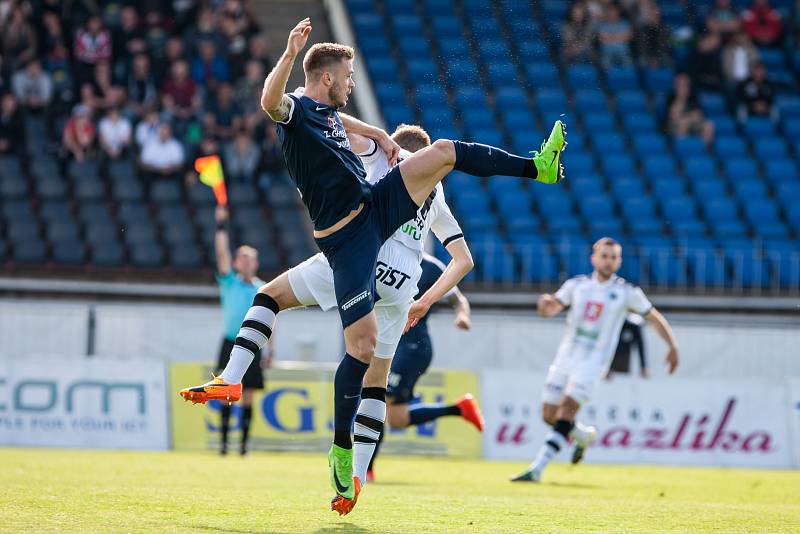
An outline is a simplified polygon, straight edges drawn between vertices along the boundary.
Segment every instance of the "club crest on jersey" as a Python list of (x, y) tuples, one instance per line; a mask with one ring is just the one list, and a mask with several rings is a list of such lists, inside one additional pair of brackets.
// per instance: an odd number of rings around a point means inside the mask
[(328, 127), (333, 130), (335, 130), (337, 125), (334, 116), (330, 113), (327, 117)]
[(598, 302), (590, 301), (586, 303), (586, 306), (584, 312), (584, 319), (588, 321), (597, 321), (602, 313), (603, 308), (603, 304)]

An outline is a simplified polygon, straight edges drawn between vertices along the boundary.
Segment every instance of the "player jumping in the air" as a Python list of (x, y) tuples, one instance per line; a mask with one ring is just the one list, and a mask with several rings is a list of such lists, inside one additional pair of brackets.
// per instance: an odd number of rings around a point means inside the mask
[[(374, 311), (377, 257), (381, 246), (404, 222), (414, 218), (436, 185), (453, 169), (477, 176), (510, 175), (554, 184), (562, 178), (560, 156), (565, 146), (563, 123), (557, 121), (549, 137), (533, 158), (518, 157), (491, 146), (440, 139), (401, 162), (374, 186), (366, 182), (362, 163), (351, 149), (345, 130), (375, 140), (395, 163), (399, 148), (384, 131), (337, 112), (345, 106), (353, 86), (353, 48), (328, 42), (312, 46), (304, 57), (305, 91), (303, 96), (285, 94), (286, 84), (295, 59), (306, 43), (312, 28), (308, 18), (291, 30), (286, 49), (265, 83), (260, 105), (277, 124), (286, 164), (314, 223), (314, 238), (333, 269), (336, 298), (344, 330), (346, 352), (334, 376), (334, 440), (328, 456), (331, 484), (339, 496), (353, 501), (357, 488), (352, 476), (352, 447), (351, 426), (358, 407), (363, 379), (375, 352), (378, 328)], [(211, 399), (238, 400), (242, 373), (269, 338), (278, 312), (295, 304), (285, 273), (259, 291), (236, 339), (228, 365), (221, 375), (208, 383), (181, 391), (183, 397), (199, 402)]]
[(548, 374), (543, 395), (542, 417), (547, 424), (552, 426), (536, 458), (526, 471), (511, 479), (516, 482), (538, 482), (547, 465), (572, 438), (576, 444), (572, 463), (580, 462), (585, 450), (596, 437), (596, 428), (582, 426), (576, 419), (580, 406), (588, 401), (593, 386), (605, 377), (609, 368), (624, 320), (629, 311), (639, 314), (652, 323), (657, 333), (668, 345), (667, 364), (671, 375), (678, 366), (678, 347), (670, 325), (661, 313), (653, 307), (640, 288), (629, 283), (615, 274), (622, 264), (622, 246), (611, 238), (605, 237), (594, 243), (591, 261), (594, 271), (591, 276), (580, 276), (568, 279), (554, 295), (542, 294), (537, 305), (539, 315), (550, 318), (568, 307), (566, 332)]
[[(434, 256), (424, 255), (422, 263), (422, 274), (418, 283), (418, 292), (409, 315), (409, 329), (401, 338), (391, 365), (387, 394), (389, 400), (387, 418), (391, 427), (402, 428), (424, 424), (445, 416), (459, 416), (471, 423), (482, 433), (484, 426), (484, 420), (479, 408), (471, 395), (467, 394), (451, 405), (422, 403), (410, 404), (414, 397), (414, 389), (418, 381), (430, 366), (433, 355), (433, 349), (427, 323), (427, 313), (433, 303), (438, 301), (438, 293), (431, 290), (447, 268)], [(470, 306), (467, 300), (456, 286), (443, 297), (453, 305), (456, 315), (454, 324), (458, 329), (467, 330), (471, 328)], [(368, 480), (374, 479), (374, 463), (380, 444), (379, 440), (367, 473)]]

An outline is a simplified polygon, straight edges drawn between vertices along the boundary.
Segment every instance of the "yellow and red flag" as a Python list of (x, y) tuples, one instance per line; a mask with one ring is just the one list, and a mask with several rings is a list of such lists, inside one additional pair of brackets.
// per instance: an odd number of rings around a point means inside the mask
[(227, 195), (222, 167), (220, 158), (216, 155), (201, 157), (196, 159), (194, 165), (196, 171), (198, 172), (200, 181), (204, 184), (212, 188), (219, 205), (227, 205)]

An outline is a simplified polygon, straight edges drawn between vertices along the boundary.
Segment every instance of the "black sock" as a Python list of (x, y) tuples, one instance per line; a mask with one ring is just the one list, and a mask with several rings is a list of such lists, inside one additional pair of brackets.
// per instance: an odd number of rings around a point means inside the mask
[(501, 149), (487, 145), (457, 141), (453, 141), (456, 154), (454, 169), (462, 171), (473, 176), (484, 177), (498, 175), (537, 178), (537, 170), (532, 158), (525, 158), (510, 154)]
[(231, 411), (231, 407), (228, 403), (223, 403), (221, 410), (221, 442), (222, 448), (227, 448), (228, 437), (230, 420)]
[(374, 468), (374, 463), (377, 456), (378, 456), (381, 445), (384, 439), (384, 432), (382, 431), (376, 444), (372, 457), (368, 466), (368, 471), (372, 471)]
[(562, 435), (565, 439), (569, 439), (569, 435), (572, 430), (574, 426), (574, 422), (562, 419), (557, 421), (553, 426), (553, 430), (558, 433)]
[(409, 417), (410, 425), (419, 425), (436, 419), (445, 416), (456, 416), (461, 414), (460, 409), (455, 405), (448, 406), (436, 404), (417, 404), (409, 407)]
[(249, 435), (250, 424), (252, 417), (252, 406), (245, 406), (243, 410), (241, 422), (242, 427), (241, 442), (241, 446), (242, 450), (246, 450), (246, 446)]
[(334, 378), (334, 444), (345, 449), (352, 449), (351, 431), (354, 418), (356, 414), (361, 394), (363, 379), (369, 365), (356, 359), (348, 354), (345, 354), (336, 371)]

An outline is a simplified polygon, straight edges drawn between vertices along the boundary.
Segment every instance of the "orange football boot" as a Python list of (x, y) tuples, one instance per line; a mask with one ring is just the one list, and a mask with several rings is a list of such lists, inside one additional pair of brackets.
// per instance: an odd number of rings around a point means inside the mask
[(354, 495), (353, 499), (348, 499), (337, 494), (331, 501), (331, 510), (338, 512), (340, 516), (343, 516), (349, 514), (355, 506), (361, 489), (361, 484), (359, 478), (354, 476), (353, 478), (354, 488)]
[(484, 418), (478, 405), (471, 394), (466, 394), (455, 404), (459, 408), (461, 417), (473, 424), (482, 433), (485, 425)]
[(195, 404), (199, 403), (204, 404), (210, 400), (217, 400), (230, 403), (240, 400), (242, 392), (242, 384), (228, 384), (218, 377), (214, 376), (211, 381), (201, 385), (182, 389), (179, 393), (186, 401), (191, 401)]

